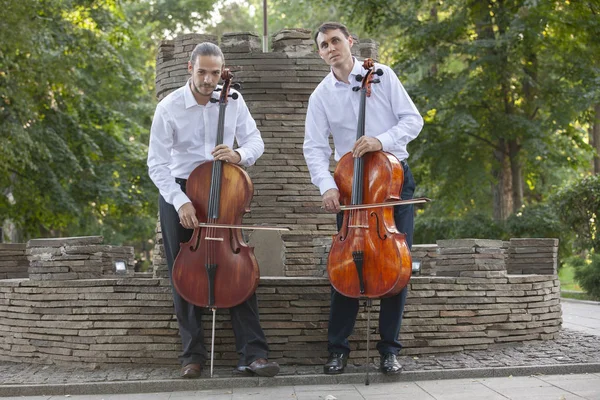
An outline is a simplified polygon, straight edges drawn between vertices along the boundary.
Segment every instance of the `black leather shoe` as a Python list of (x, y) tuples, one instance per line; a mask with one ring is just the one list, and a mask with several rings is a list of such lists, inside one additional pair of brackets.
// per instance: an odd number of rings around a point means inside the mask
[(280, 369), (279, 364), (273, 361), (269, 362), (269, 361), (263, 358), (259, 358), (253, 362), (248, 366), (246, 370), (251, 372), (259, 376), (264, 377), (272, 377), (278, 374)]
[(336, 353), (330, 353), (329, 357), (324, 367), (324, 374), (342, 374), (347, 364), (348, 358), (348, 354)]
[(402, 366), (399, 362), (396, 355), (392, 353), (387, 353), (381, 356), (380, 367), (382, 373), (387, 374), (399, 374), (402, 370)]

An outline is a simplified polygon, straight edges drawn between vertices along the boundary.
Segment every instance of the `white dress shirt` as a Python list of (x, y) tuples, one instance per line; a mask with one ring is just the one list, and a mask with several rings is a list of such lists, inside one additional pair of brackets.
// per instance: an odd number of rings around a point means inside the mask
[[(321, 194), (332, 188), (338, 188), (329, 170), (329, 160), (332, 150), (329, 144), (329, 135), (332, 134), (335, 150), (335, 160), (338, 161), (345, 154), (351, 151), (356, 139), (360, 98), (360, 92), (355, 92), (351, 89), (362, 84), (355, 79), (357, 75), (365, 75), (366, 71), (358, 61), (354, 58), (354, 66), (348, 78), (349, 84), (339, 81), (331, 71), (317, 87), (310, 97), (309, 101), (305, 127), (304, 154), (313, 184), (319, 187)], [(376, 63), (373, 70), (382, 69), (383, 75), (374, 77), (382, 82), (371, 85), (371, 96), (366, 99), (365, 135), (376, 137), (381, 143), (384, 151), (394, 154), (401, 162), (408, 157), (407, 144), (418, 135), (423, 125), (423, 120), (418, 111), (393, 70), (387, 66)]]
[[(211, 153), (216, 144), (219, 108), (219, 104), (209, 102), (204, 106), (198, 104), (193, 95), (188, 81), (184, 86), (176, 90), (163, 99), (157, 106), (152, 123), (147, 164), (149, 169), (149, 175), (164, 199), (178, 210), (184, 204), (190, 201), (175, 181), (175, 178), (187, 179), (191, 173), (198, 165), (214, 159)], [(252, 165), (264, 152), (264, 143), (244, 100), (238, 91), (238, 99), (229, 98), (225, 116), (224, 144), (232, 148), (235, 140), (239, 146), (236, 150), (241, 158), (240, 165), (247, 166)], [(215, 92), (212, 96), (218, 99), (220, 92)], [(232, 89), (230, 93), (237, 92)]]

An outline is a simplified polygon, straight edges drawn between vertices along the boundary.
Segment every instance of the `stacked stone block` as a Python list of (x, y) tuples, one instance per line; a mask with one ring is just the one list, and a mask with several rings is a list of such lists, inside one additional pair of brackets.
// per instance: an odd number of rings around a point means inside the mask
[[(139, 278), (57, 281), (0, 280), (0, 360), (46, 363), (135, 363), (176, 364), (181, 345), (173, 312), (169, 279), (140, 279)], [(556, 338), (561, 322), (558, 278), (554, 275), (531, 275), (496, 278), (449, 277), (411, 277), (400, 339), (403, 345), (402, 354), (427, 354), (486, 348), (510, 342)], [(270, 358), (284, 364), (310, 365), (323, 363), (327, 356), (327, 324), (329, 312), (330, 286), (326, 278), (284, 278), (262, 278), (257, 292), (261, 322), (270, 346)], [(218, 310), (216, 320), (215, 365), (234, 366), (238, 362), (228, 310)], [(350, 338), (353, 362), (363, 363), (366, 352), (367, 312), (361, 304), (353, 334)], [(373, 301), (370, 330), (376, 332), (379, 301)], [(205, 342), (208, 347), (211, 334), (210, 317), (204, 323)], [(377, 333), (371, 333), (372, 356), (376, 356), (375, 346), (379, 337)]]
[(405, 354), (421, 354), (460, 351), (470, 349), (484, 349), (504, 343), (531, 340), (545, 340), (557, 338), (561, 326), (560, 285), (557, 275), (509, 276), (500, 277), (419, 277), (411, 279), (401, 336)]
[(511, 238), (507, 263), (507, 270), (509, 274), (535, 274), (552, 275), (557, 273), (558, 243), (558, 239), (544, 238), (531, 239), (527, 238)]
[(126, 269), (120, 274), (134, 276), (135, 261), (133, 248), (107, 245), (103, 245), (103, 238), (99, 236), (91, 236), (89, 237), (55, 238), (47, 239), (33, 239), (28, 242), (26, 252), (29, 262), (28, 273), (30, 280), (55, 280), (94, 279), (116, 275), (115, 262), (122, 262)]
[(437, 276), (471, 277), (476, 278), (496, 278), (506, 276), (506, 252), (503, 246), (503, 242), (499, 240), (475, 239), (459, 239), (457, 240), (440, 240), (436, 242), (439, 248), (439, 256), (437, 260), (435, 271)]
[(411, 254), (413, 263), (418, 262), (420, 263), (420, 269), (419, 276), (436, 276), (436, 261), (438, 257), (438, 248), (437, 244), (424, 244), (422, 245), (413, 245), (411, 250)]
[(25, 278), (28, 276), (28, 269), (29, 263), (26, 254), (26, 244), (22, 243), (0, 243), (0, 279)]
[(168, 278), (169, 276), (167, 263), (161, 230), (160, 222), (158, 220), (156, 226), (155, 243), (152, 257), (153, 273), (153, 277), (158, 278)]
[(110, 363), (170, 364), (175, 363), (180, 347), (176, 321), (174, 317), (170, 287), (167, 280), (125, 277), (121, 279), (31, 280), (20, 280), (0, 281), (0, 360), (49, 364), (58, 363), (81, 364)]

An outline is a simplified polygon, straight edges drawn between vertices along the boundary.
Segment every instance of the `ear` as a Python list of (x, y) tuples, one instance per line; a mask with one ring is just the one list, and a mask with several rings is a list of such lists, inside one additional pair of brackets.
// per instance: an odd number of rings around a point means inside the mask
[(191, 75), (193, 71), (193, 66), (191, 62), (189, 60), (188, 62), (188, 71)]
[(350, 36), (348, 38), (349, 46), (352, 47), (354, 43), (353, 38), (354, 37)]

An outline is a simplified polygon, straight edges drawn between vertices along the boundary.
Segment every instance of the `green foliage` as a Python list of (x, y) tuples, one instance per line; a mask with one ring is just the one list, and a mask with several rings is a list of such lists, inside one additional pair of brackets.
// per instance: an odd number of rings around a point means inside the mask
[(524, 206), (520, 212), (511, 216), (505, 221), (498, 221), (485, 214), (468, 213), (458, 218), (454, 217), (441, 218), (434, 214), (429, 216), (426, 212), (417, 216), (415, 220), (415, 243), (427, 244), (436, 242), (436, 240), (461, 238), (480, 238), (502, 240), (507, 240), (511, 238), (559, 238), (559, 260), (561, 264), (571, 256), (573, 252), (574, 232), (562, 224), (559, 218), (558, 212), (552, 203)]
[[(2, 122), (0, 134), (0, 184), (4, 191), (0, 199), (0, 220), (13, 220), (25, 240), (31, 237), (105, 233), (109, 239), (119, 237), (124, 241), (130, 241), (141, 236), (151, 237), (153, 225), (146, 216), (154, 213), (156, 200), (145, 167), (147, 131), (154, 99), (143, 73), (146, 60), (139, 56), (140, 41), (127, 22), (114, 1), (0, 0), (0, 6), (10, 17), (0, 20), (0, 114)], [(135, 225), (145, 218), (143, 225)]]
[(575, 240), (574, 244), (579, 251), (587, 251), (591, 250), (598, 254), (600, 254), (600, 182), (600, 175), (586, 177), (560, 190), (553, 198), (553, 204), (562, 223), (569, 229), (575, 233)]
[(575, 278), (581, 287), (590, 295), (596, 298), (600, 298), (600, 254), (591, 254), (588, 260), (580, 258), (574, 260), (575, 272)]
[(353, 22), (352, 31), (357, 25), (382, 43), (381, 60), (393, 65), (425, 119), (425, 128), (410, 147), (415, 176), (423, 192), (437, 201), (432, 207), (437, 217), (451, 215), (457, 218), (470, 213), (491, 215), (511, 194), (497, 202), (499, 179), (511, 180), (511, 166), (524, 182), (524, 204), (542, 203), (563, 181), (570, 171), (588, 169), (592, 150), (587, 141), (585, 126), (590, 120), (590, 108), (600, 100), (599, 42), (595, 38), (600, 37), (600, 5), (594, 1), (569, 2), (516, 0), (510, 2), (453, 0), (442, 2), (437, 1), (335, 0), (338, 6)]
[(508, 234), (503, 223), (492, 219), (492, 218), (483, 214), (470, 213), (458, 218), (420, 217), (415, 218), (414, 242), (423, 244), (434, 243), (438, 240), (448, 239), (471, 238), (494, 239), (500, 239), (504, 240), (508, 239)]
[[(326, 4), (310, 0), (269, 0), (267, 6), (267, 34), (269, 42), (274, 34), (282, 29), (299, 28), (314, 30), (323, 22), (333, 20), (347, 22), (348, 19), (336, 4)], [(206, 32), (220, 36), (225, 32), (231, 32), (248, 31), (263, 35), (263, 0), (250, 0), (235, 2), (220, 0), (214, 5), (222, 18), (211, 26), (207, 24), (204, 28)], [(363, 30), (359, 28), (353, 33), (362, 34)]]
[(571, 260), (568, 258), (558, 272), (559, 277), (561, 286), (561, 292), (567, 291), (571, 291), (582, 292), (581, 288), (575, 280), (575, 268), (572, 264)]

